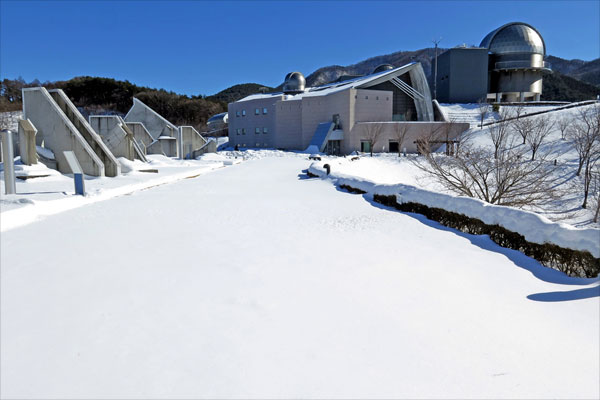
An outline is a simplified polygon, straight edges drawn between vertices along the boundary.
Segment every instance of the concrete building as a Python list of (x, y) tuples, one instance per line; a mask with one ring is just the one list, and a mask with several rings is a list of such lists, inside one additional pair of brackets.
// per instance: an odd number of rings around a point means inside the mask
[(133, 161), (136, 158), (141, 160), (147, 162), (145, 155), (145, 147), (137, 142), (132, 131), (126, 124), (120, 116), (114, 115), (90, 115), (89, 122), (92, 127), (101, 137), (112, 153), (117, 157), (123, 157)]
[[(318, 87), (306, 88), (304, 77), (298, 72), (287, 74), (283, 87), (283, 93), (261, 94), (252, 95), (233, 103), (229, 103), (229, 142), (231, 146), (259, 148), (274, 148), (304, 150), (311, 146), (312, 150), (337, 154), (347, 154), (353, 151), (368, 151), (369, 137), (373, 124), (377, 124), (380, 135), (374, 146), (374, 151), (397, 151), (398, 145), (396, 132), (401, 125), (409, 126), (410, 133), (402, 146), (409, 151), (416, 151), (415, 139), (436, 131), (442, 122), (435, 122), (429, 87), (420, 63), (413, 63), (397, 68), (383, 68), (369, 75), (341, 82), (336, 82)], [(455, 124), (451, 136), (455, 136), (468, 128), (468, 124)]]
[(482, 99), (499, 102), (532, 101), (539, 101), (542, 93), (542, 77), (552, 71), (544, 60), (546, 52), (545, 43), (540, 33), (531, 25), (520, 22), (511, 22), (500, 27), (487, 34), (478, 48), (457, 47), (444, 52), (438, 57), (437, 98), (440, 102), (457, 103), (477, 102)]

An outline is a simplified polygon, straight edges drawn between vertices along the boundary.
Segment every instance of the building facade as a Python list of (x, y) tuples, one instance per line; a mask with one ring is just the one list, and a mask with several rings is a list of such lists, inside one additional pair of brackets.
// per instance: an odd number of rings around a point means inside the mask
[[(229, 104), (229, 145), (245, 148), (275, 148), (293, 150), (307, 150), (337, 154), (346, 154), (356, 151), (365, 151), (365, 142), (371, 142), (368, 122), (378, 124), (378, 139), (374, 144), (374, 151), (389, 151), (400, 125), (410, 126), (411, 135), (402, 145), (409, 151), (416, 151), (416, 146), (410, 138), (431, 133), (434, 126), (439, 126), (442, 122), (435, 122), (429, 87), (420, 63), (412, 63), (402, 67), (382, 70), (366, 76), (313, 88), (304, 88), (304, 78), (298, 72), (287, 74), (283, 93), (261, 94), (253, 95)], [(454, 135), (467, 128), (456, 124)], [(390, 149), (398, 149), (392, 145)]]
[(450, 103), (471, 103), (485, 99), (489, 101), (508, 102), (539, 101), (541, 97), (543, 76), (552, 72), (544, 59), (546, 52), (545, 43), (540, 33), (531, 25), (519, 21), (503, 25), (486, 35), (478, 48), (459, 47), (447, 50), (438, 57), (438, 73), (436, 81), (439, 101)]

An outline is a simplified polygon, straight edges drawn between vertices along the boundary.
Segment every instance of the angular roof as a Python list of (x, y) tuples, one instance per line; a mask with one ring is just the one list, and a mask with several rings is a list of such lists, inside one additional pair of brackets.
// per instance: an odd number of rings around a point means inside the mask
[(403, 66), (389, 70), (387, 70), (377, 73), (359, 77), (341, 82), (334, 82), (316, 87), (309, 87), (302, 93), (291, 95), (282, 93), (256, 94), (248, 96), (238, 101), (239, 102), (261, 99), (265, 99), (273, 97), (283, 97), (283, 100), (298, 100), (304, 97), (310, 97), (323, 96), (352, 88), (368, 88), (409, 72), (414, 69), (423, 69), (419, 62), (412, 62)]

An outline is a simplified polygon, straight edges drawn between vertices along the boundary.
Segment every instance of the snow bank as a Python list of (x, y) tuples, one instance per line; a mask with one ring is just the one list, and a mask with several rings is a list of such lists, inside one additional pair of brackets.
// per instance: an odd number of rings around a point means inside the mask
[(370, 194), (389, 195), (396, 195), (398, 203), (407, 203), (412, 202), (461, 214), (478, 219), (489, 225), (499, 225), (509, 230), (523, 235), (527, 241), (540, 244), (551, 243), (561, 247), (590, 252), (595, 257), (600, 257), (600, 229), (591, 228), (579, 229), (563, 223), (552, 222), (547, 218), (538, 214), (510, 207), (490, 204), (478, 199), (462, 197), (439, 193), (404, 184), (378, 184), (369, 180), (337, 173), (333, 169), (328, 176), (323, 165), (327, 162), (315, 162), (308, 168), (309, 172), (320, 177), (327, 177), (338, 185), (346, 185), (363, 191)]

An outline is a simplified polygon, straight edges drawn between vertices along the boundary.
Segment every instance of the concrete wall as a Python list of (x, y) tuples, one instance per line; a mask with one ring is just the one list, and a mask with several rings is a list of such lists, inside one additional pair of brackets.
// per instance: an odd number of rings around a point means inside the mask
[[(408, 153), (413, 153), (417, 152), (417, 147), (414, 142), (418, 139), (428, 138), (433, 137), (434, 140), (446, 140), (446, 133), (448, 133), (448, 139), (454, 139), (471, 126), (467, 123), (458, 123), (448, 124), (441, 122), (385, 122), (379, 123), (356, 123), (353, 129), (349, 135), (345, 135), (344, 142), (348, 144), (347, 152), (356, 151), (360, 151), (361, 147), (361, 140), (367, 140), (367, 125), (371, 125), (375, 124), (381, 126), (382, 131), (377, 141), (374, 145), (374, 152), (388, 152), (390, 147), (388, 142), (397, 140), (396, 126), (404, 125), (408, 128), (402, 148), (406, 147)], [(442, 144), (437, 144), (434, 148), (439, 148)]]
[(145, 154), (151, 154), (153, 153), (148, 153), (147, 148), (155, 141), (149, 133), (142, 122), (126, 122), (127, 127), (132, 131), (134, 137), (137, 142), (143, 149)]
[(22, 163), (26, 165), (30, 165), (37, 164), (36, 140), (37, 130), (29, 119), (19, 119), (18, 124), (19, 150)]
[(182, 158), (192, 158), (193, 152), (201, 148), (205, 145), (207, 141), (191, 126), (181, 126), (179, 129), (181, 130), (182, 154)]
[(57, 169), (63, 173), (72, 173), (62, 151), (73, 151), (77, 158), (85, 174), (95, 176), (104, 176), (105, 172), (104, 164), (69, 118), (64, 113), (45, 88), (41, 87), (35, 88), (26, 88), (22, 90), (23, 98), (23, 118), (31, 121), (38, 131), (36, 138), (36, 144), (41, 145), (53, 151), (57, 162)]
[(125, 122), (139, 122), (143, 123), (146, 129), (152, 137), (153, 139), (157, 139), (161, 136), (177, 137), (177, 127), (142, 102), (138, 98), (133, 98), (134, 103), (132, 107), (124, 118)]
[[(264, 99), (260, 99), (249, 101), (230, 103), (228, 107), (228, 120), (229, 142), (231, 146), (252, 147), (275, 147), (276, 145), (274, 138), (276, 130), (275, 103), (283, 98), (283, 96), (275, 96)], [(263, 112), (266, 107), (267, 113)], [(255, 114), (258, 108), (259, 113)], [(258, 127), (258, 133), (255, 132)], [(265, 134), (265, 127), (267, 132)]]
[(97, 132), (113, 154), (117, 157), (124, 157), (130, 160), (134, 160), (135, 156), (135, 152), (133, 144), (133, 133), (129, 134), (123, 127), (125, 124), (119, 116), (111, 115), (103, 115), (99, 116), (89, 116), (89, 122), (93, 129)]
[(89, 124), (62, 90), (60, 88), (48, 91), (59, 107), (80, 133), (92, 149), (100, 159), (104, 165), (105, 175), (110, 177), (114, 177), (120, 175), (120, 165), (115, 157), (104, 143), (99, 135), (93, 130)]
[(276, 115), (275, 122), (275, 140), (274, 147), (285, 149), (294, 149), (298, 150), (302, 149), (302, 101), (300, 99), (281, 102), (279, 102), (274, 106)]

